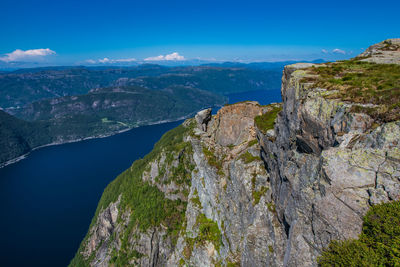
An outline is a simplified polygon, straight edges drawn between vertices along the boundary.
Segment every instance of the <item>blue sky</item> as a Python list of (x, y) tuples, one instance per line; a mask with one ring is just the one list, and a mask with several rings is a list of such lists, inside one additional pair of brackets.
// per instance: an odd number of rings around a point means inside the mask
[(400, 1), (387, 0), (383, 2), (368, 1), (298, 1), (214, 0), (178, 1), (174, 0), (110, 1), (78, 1), (74, 0), (64, 1), (19, 1), (1, 0), (0, 66), (13, 66), (24, 65), (124, 64), (155, 60), (159, 61), (199, 59), (223, 61), (227, 60), (252, 61), (307, 60), (321, 58), (332, 60), (352, 57), (370, 45), (390, 37), (400, 37), (400, 21), (397, 14), (400, 9)]

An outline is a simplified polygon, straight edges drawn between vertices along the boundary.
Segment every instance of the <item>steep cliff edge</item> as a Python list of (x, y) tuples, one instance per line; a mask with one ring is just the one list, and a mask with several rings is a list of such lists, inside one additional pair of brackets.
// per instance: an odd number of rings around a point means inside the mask
[(79, 265), (106, 266), (114, 264), (120, 266), (129, 264), (144, 266), (175, 266), (184, 265), (205, 266), (247, 263), (252, 264), (282, 262), (283, 251), (279, 251), (283, 231), (274, 213), (274, 205), (270, 196), (269, 177), (260, 158), (260, 147), (256, 139), (256, 129), (254, 125), (254, 117), (270, 109), (255, 102), (246, 102), (227, 106), (221, 109), (216, 116), (211, 117), (211, 109), (198, 114), (195, 119), (188, 120), (181, 126), (165, 134), (155, 146), (154, 150), (142, 160), (135, 162), (132, 167), (110, 184), (105, 191), (89, 232), (71, 265), (75, 266)]
[[(321, 65), (299, 64), (287, 66), (284, 71), (282, 88), (283, 108), (276, 121), (275, 128), (264, 135), (260, 130), (258, 134), (262, 149), (262, 156), (271, 179), (272, 198), (275, 202), (278, 219), (285, 227), (286, 236), (284, 248), (284, 265), (293, 266), (311, 266), (316, 264), (317, 257), (331, 240), (340, 240), (357, 237), (361, 229), (362, 217), (371, 205), (382, 202), (399, 199), (400, 189), (400, 124), (399, 120), (400, 66), (360, 62), (356, 59), (348, 61)], [(381, 56), (379, 49), (368, 56), (369, 62), (374, 62), (376, 52)], [(392, 56), (400, 57), (400, 49), (392, 50)], [(383, 63), (378, 56), (377, 62)]]
[[(282, 103), (262, 106), (255, 102), (246, 102), (225, 106), (213, 117), (207, 109), (177, 128), (165, 134), (155, 146), (153, 151), (141, 160), (137, 161), (106, 188), (86, 237), (70, 266), (125, 266), (129, 265), (150, 266), (315, 266), (322, 249), (327, 247), (330, 241), (356, 238), (361, 229), (362, 217), (373, 204), (398, 199), (400, 194), (400, 123), (397, 112), (399, 108), (399, 65), (371, 63), (380, 48), (361, 58), (343, 62), (316, 65), (312, 64), (296, 64), (285, 67), (282, 80)], [(391, 48), (391, 58), (400, 51)]]

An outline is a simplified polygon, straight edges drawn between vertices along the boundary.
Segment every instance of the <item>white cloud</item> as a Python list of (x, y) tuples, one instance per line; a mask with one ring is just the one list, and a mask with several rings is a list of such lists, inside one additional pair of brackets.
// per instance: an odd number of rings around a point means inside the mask
[(154, 57), (150, 57), (143, 59), (146, 61), (160, 61), (165, 60), (165, 56), (161, 55)]
[(185, 60), (185, 57), (181, 55), (180, 56), (178, 52), (173, 52), (173, 53), (165, 55), (161, 55), (154, 57), (150, 57), (143, 59), (146, 61), (181, 61)]
[(334, 54), (349, 55), (353, 53), (352, 51), (347, 51), (337, 48), (331, 50), (323, 49), (320, 51), (324, 54), (330, 54), (330, 55)]
[(106, 57), (105, 58), (96, 60), (91, 59), (85, 60), (86, 63), (93, 64), (99, 63), (106, 64), (124, 63), (134, 62), (137, 61), (135, 58), (128, 58), (114, 59), (110, 59)]
[(343, 54), (344, 55), (347, 53), (345, 51), (337, 48), (336, 48), (332, 50), (332, 53), (339, 54)]
[(101, 63), (109, 63), (110, 61), (110, 59), (109, 58), (106, 58), (102, 59), (97, 60)]
[(9, 62), (30, 61), (34, 61), (42, 58), (49, 55), (56, 54), (56, 52), (48, 48), (44, 49), (39, 49), (23, 50), (17, 49), (14, 51), (10, 53), (6, 53), (4, 57), (0, 57), (0, 61)]
[(179, 55), (177, 52), (176, 52), (169, 54), (165, 56), (165, 60), (185, 60), (184, 56)]

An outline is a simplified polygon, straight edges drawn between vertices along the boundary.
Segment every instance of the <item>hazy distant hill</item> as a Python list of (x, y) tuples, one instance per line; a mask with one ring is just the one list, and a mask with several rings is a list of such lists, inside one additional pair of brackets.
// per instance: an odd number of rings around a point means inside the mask
[(276, 68), (272, 70), (253, 69), (241, 67), (232, 67), (226, 68), (211, 66), (202, 66), (200, 67), (185, 67), (175, 68), (169, 72), (158, 75), (138, 77), (131, 79), (121, 78), (114, 83), (117, 85), (136, 85), (157, 90), (165, 88), (172, 85), (178, 85), (191, 87), (209, 91), (219, 94), (226, 94), (233, 93), (256, 90), (268, 90), (280, 88), (280, 82), (282, 73), (280, 68)]
[(182, 85), (223, 94), (227, 93), (254, 90), (280, 88), (281, 67), (271, 70), (256, 70), (242, 66), (231, 68), (217, 66), (185, 67), (168, 67), (150, 64), (146, 64), (135, 67), (54, 67), (23, 69), (5, 73), (0, 73), (0, 107), (5, 109), (10, 108), (20, 107), (38, 100), (73, 95), (78, 95), (87, 93), (93, 89), (112, 86), (118, 84), (143, 86), (152, 89), (162, 89), (169, 86)]
[(208, 63), (201, 65), (204, 66), (210, 66), (226, 68), (240, 68), (257, 69), (270, 70), (283, 69), (284, 66), (302, 62), (303, 63), (307, 62), (312, 63), (322, 63), (326, 61), (322, 59), (315, 59), (317, 60), (309, 61), (290, 61), (268, 62), (258, 62), (246, 63), (234, 62), (212, 63)]
[(84, 95), (70, 96), (39, 101), (29, 105), (23, 109), (17, 110), (18, 117), (31, 121), (50, 123), (50, 134), (59, 142), (89, 137), (106, 135), (137, 126), (168, 120), (175, 120), (189, 115), (201, 109), (209, 106), (222, 105), (226, 102), (226, 98), (209, 92), (189, 87), (173, 86), (156, 91), (136, 86), (122, 86), (99, 89)]
[(0, 111), (0, 164), (6, 161), (17, 157), (29, 152), (33, 148), (51, 142), (51, 137), (49, 136), (48, 129), (46, 126), (46, 123), (37, 123), (27, 122), (14, 117), (1, 110)]
[(23, 69), (4, 74), (0, 74), (0, 107), (5, 108), (22, 106), (41, 99), (58, 97), (70, 95), (84, 94), (92, 90), (90, 89), (110, 86), (114, 81), (122, 77), (126, 77), (131, 78), (146, 75), (157, 75), (165, 72), (166, 68), (159, 66), (151, 66), (153, 67), (127, 68), (111, 68), (103, 70), (96, 70), (83, 67), (70, 68), (61, 67), (51, 68)]

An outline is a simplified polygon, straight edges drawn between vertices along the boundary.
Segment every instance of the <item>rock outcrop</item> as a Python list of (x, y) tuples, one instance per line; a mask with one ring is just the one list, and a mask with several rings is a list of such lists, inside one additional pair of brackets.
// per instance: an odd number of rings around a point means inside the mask
[(211, 119), (211, 113), (212, 109), (211, 108), (200, 111), (196, 114), (195, 118), (197, 122), (199, 128), (206, 132), (207, 129), (207, 125), (208, 123)]
[(379, 63), (380, 64), (400, 64), (400, 38), (390, 39), (386, 40), (374, 45), (370, 46), (365, 52), (361, 53), (358, 57), (362, 59), (363, 61)]
[[(186, 120), (184, 124), (163, 137), (148, 156), (137, 162), (106, 188), (89, 232), (71, 265), (110, 266), (130, 265), (151, 266), (316, 266), (318, 257), (331, 241), (356, 238), (362, 226), (362, 218), (371, 205), (400, 198), (400, 120), (379, 120), (366, 109), (358, 108), (383, 105), (379, 103), (362, 104), (335, 95), (335, 88), (322, 88), (308, 78), (316, 76), (311, 70), (321, 66), (312, 64), (296, 64), (285, 67), (282, 80), (282, 105), (261, 106), (256, 102), (246, 102), (225, 106), (213, 117), (208, 109), (201, 112), (193, 119)], [(157, 199), (157, 205), (148, 204), (142, 207), (150, 199)], [(269, 115), (268, 123), (254, 124)]]

